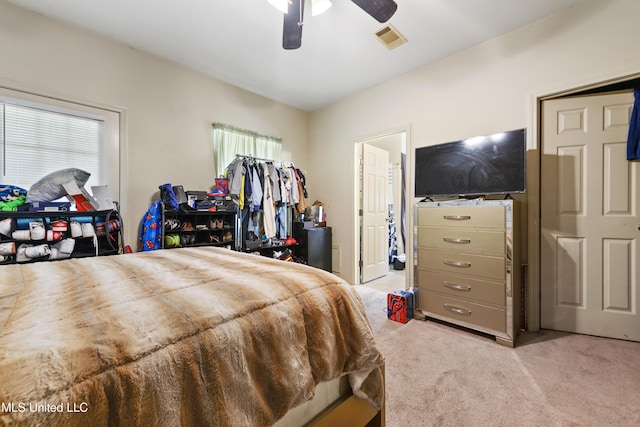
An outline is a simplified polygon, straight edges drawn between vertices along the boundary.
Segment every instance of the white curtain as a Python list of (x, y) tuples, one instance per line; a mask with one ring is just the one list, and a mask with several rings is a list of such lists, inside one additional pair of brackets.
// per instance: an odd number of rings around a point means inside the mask
[(252, 131), (240, 129), (219, 123), (213, 123), (213, 145), (216, 169), (216, 176), (221, 176), (226, 168), (237, 155), (241, 155), (259, 158), (269, 160), (281, 160), (282, 139), (263, 135), (262, 136)]

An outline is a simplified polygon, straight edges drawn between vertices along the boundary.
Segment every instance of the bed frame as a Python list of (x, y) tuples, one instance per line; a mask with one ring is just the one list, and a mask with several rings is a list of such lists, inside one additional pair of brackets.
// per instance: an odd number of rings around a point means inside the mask
[[(305, 427), (385, 427), (385, 406), (386, 396), (383, 400), (382, 407), (379, 411), (373, 407), (366, 401), (352, 394), (344, 397), (335, 402), (307, 424)], [(383, 382), (385, 377), (384, 366), (382, 370), (383, 376)]]
[(315, 419), (310, 422), (306, 427), (352, 427), (356, 426), (369, 427), (385, 427), (385, 418), (384, 403), (382, 409), (378, 411), (363, 400), (357, 397), (352, 395), (328, 408), (325, 412)]

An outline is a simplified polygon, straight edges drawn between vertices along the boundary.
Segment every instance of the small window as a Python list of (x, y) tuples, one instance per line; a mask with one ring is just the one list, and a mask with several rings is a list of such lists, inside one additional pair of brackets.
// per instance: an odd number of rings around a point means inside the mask
[(235, 128), (231, 126), (218, 123), (213, 123), (213, 144), (217, 176), (221, 176), (228, 165), (235, 159), (236, 155), (248, 156), (266, 160), (281, 160), (282, 144), (282, 139), (258, 134), (252, 131)]

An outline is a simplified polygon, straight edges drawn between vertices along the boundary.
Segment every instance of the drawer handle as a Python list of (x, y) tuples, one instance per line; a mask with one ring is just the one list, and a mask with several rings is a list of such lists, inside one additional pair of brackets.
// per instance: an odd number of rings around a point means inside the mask
[(446, 310), (462, 315), (469, 316), (472, 314), (471, 311), (458, 307), (447, 304), (442, 305)]
[(471, 291), (471, 287), (466, 285), (451, 283), (445, 281), (444, 283), (443, 281), (443, 286), (444, 286), (451, 289), (460, 291), (469, 292)]
[(444, 237), (443, 240), (444, 241), (448, 243), (463, 244), (467, 244), (471, 243), (471, 240), (469, 239), (457, 238), (452, 238)]
[(470, 220), (471, 218), (471, 216), (467, 215), (445, 215), (442, 217), (446, 220)]
[(471, 263), (459, 261), (452, 261), (444, 259), (443, 262), (446, 265), (462, 268), (467, 268), (471, 267)]

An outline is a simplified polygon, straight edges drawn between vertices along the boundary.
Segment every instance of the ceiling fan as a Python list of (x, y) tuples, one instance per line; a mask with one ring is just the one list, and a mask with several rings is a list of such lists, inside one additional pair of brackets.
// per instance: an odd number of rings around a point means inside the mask
[[(283, 48), (289, 50), (296, 49), (301, 46), (302, 30), (304, 19), (304, 8), (305, 0), (267, 0), (273, 5), (284, 12), (283, 37)], [(383, 23), (389, 20), (397, 10), (397, 3), (393, 0), (350, 0), (379, 22)], [(315, 15), (327, 9), (332, 3), (328, 0), (313, 0), (312, 5), (312, 13)]]

